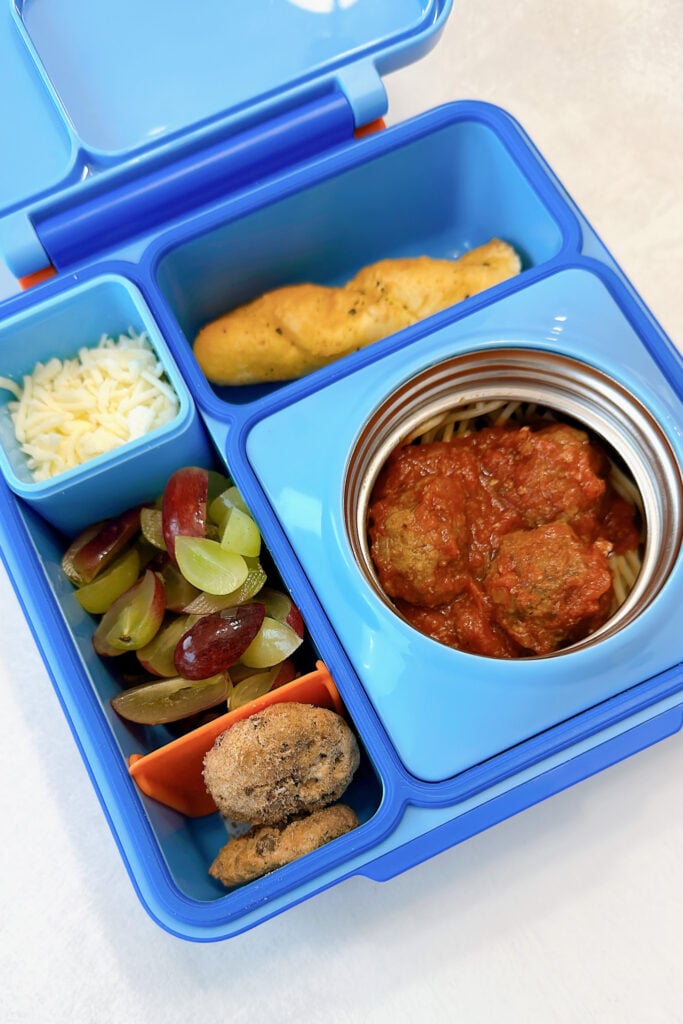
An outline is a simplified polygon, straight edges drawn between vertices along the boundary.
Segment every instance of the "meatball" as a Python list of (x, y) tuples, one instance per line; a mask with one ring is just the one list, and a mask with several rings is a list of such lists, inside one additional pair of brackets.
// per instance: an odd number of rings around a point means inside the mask
[(607, 463), (603, 453), (592, 444), (585, 432), (564, 424), (553, 424), (535, 431), (527, 427), (512, 429), (502, 427), (483, 430), (475, 438), (487, 487), (508, 502), (521, 513), (525, 526), (533, 527), (559, 520), (570, 522), (584, 539), (595, 539), (591, 532), (594, 528), (595, 516), (606, 490)]
[(529, 531), (515, 531), (505, 536), (484, 582), (485, 591), (491, 602), (495, 621), (521, 646), (536, 654), (548, 654), (592, 632), (605, 621), (609, 613), (613, 589), (608, 560), (610, 545), (603, 540), (589, 544), (583, 541), (568, 524), (559, 522), (541, 526)]
[(433, 607), (452, 600), (465, 584), (468, 565), (468, 548), (469, 534), (462, 483), (456, 476), (434, 475), (415, 480), (401, 491), (375, 501), (369, 509), (369, 531), (371, 542), (371, 553), (382, 587), (389, 596), (429, 607)]
[(428, 608), (397, 602), (397, 607), (407, 621), (420, 632), (443, 644), (471, 654), (499, 658), (514, 658), (526, 653), (514, 639), (492, 619), (489, 601), (480, 585), (471, 579), (468, 586), (451, 602), (435, 608)]

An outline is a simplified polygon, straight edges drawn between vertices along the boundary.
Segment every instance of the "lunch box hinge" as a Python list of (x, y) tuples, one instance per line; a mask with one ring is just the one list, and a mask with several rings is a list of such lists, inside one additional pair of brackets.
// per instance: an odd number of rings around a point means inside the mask
[(287, 168), (292, 168), (336, 145), (348, 142), (354, 136), (354, 113), (346, 96), (336, 88), (276, 117), (189, 153), (171, 163), (163, 163), (136, 173), (135, 167), (122, 170), (120, 175), (83, 182), (49, 207), (35, 211), (32, 218), (38, 241), (52, 264), (59, 270), (90, 260), (103, 253), (113, 251), (140, 236), (157, 233), (171, 222), (254, 185)]
[(374, 63), (370, 61), (360, 61), (342, 68), (337, 75), (337, 83), (351, 105), (356, 127), (360, 128), (383, 117), (388, 107), (387, 93), (381, 77)]

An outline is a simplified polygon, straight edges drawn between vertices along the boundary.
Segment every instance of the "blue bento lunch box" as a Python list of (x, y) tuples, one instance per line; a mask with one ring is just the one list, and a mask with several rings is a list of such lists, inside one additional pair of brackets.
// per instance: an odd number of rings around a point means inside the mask
[[(0, 459), (0, 542), (2, 556), (141, 902), (161, 927), (187, 940), (227, 939), (354, 873), (382, 881), (680, 729), (683, 711), (683, 643), (677, 623), (681, 582), (683, 367), (678, 353), (518, 123), (501, 109), (478, 102), (454, 102), (387, 129), (366, 132), (386, 111), (382, 75), (418, 58), (436, 43), (451, 8), (450, 0), (255, 3), (237, 13), (225, 3), (137, 4), (5, 0), (0, 15), (0, 89), (14, 104), (0, 118), (0, 251), (16, 277), (44, 276), (39, 285), (0, 304), (0, 375), (21, 375), (38, 359), (69, 355), (94, 333), (145, 330), (182, 402), (168, 429), (48, 487), (32, 488), (13, 453)], [(361, 745), (362, 763), (347, 796), (361, 823), (354, 831), (251, 883), (227, 891), (207, 873), (227, 834), (218, 813), (191, 816), (145, 792), (128, 766), (175, 741), (165, 727), (130, 728), (108, 703), (118, 689), (115, 671), (92, 650), (93, 619), (78, 604), (59, 564), (70, 538), (96, 519), (157, 496), (170, 472), (191, 463), (229, 471), (256, 517), (275, 569), (306, 620), (310, 666), (325, 665)], [(590, 642), (549, 657), (497, 661), (447, 648), (409, 628), (378, 591), (364, 553), (363, 525), (369, 481), (408, 417), (425, 416), (459, 389), (469, 397), (541, 398), (601, 433), (629, 462), (643, 499), (647, 539), (640, 576), (623, 610)], [(392, 256), (454, 257), (495, 237), (508, 241), (521, 256), (523, 273), (294, 382), (236, 388), (211, 386), (192, 355), (192, 340), (206, 322), (278, 285), (302, 281), (339, 285), (368, 263)], [(0, 409), (0, 442), (11, 448), (5, 404)], [(265, 18), (277, 48), (262, 45)]]

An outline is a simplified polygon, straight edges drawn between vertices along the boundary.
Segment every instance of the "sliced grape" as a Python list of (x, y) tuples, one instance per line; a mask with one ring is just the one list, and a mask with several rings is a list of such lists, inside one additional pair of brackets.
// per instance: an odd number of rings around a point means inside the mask
[(117, 557), (121, 554), (139, 531), (140, 523), (140, 508), (134, 508), (112, 518), (87, 528), (70, 544), (62, 558), (62, 570), (71, 581), (78, 586), (89, 583)]
[(208, 470), (208, 477), (207, 507), (209, 507), (215, 499), (232, 485), (232, 481), (222, 473), (212, 470)]
[(197, 616), (187, 615), (181, 615), (173, 617), (162, 626), (150, 642), (136, 652), (139, 662), (146, 670), (154, 675), (162, 677), (174, 677), (177, 673), (174, 662), (174, 655), (177, 644), (181, 638), (197, 621)]
[(200, 679), (228, 669), (239, 659), (255, 638), (264, 619), (265, 611), (263, 604), (254, 603), (222, 610), (213, 614), (200, 617), (196, 623), (180, 640), (175, 651), (175, 667), (179, 675), (189, 679)]
[(162, 624), (165, 611), (165, 599), (163, 586), (158, 576), (148, 568), (142, 577), (130, 588), (114, 601), (100, 621), (93, 636), (93, 644), (98, 654), (105, 656), (115, 656), (121, 653), (141, 648), (150, 642)]
[(140, 560), (141, 569), (149, 567), (156, 571), (160, 571), (168, 561), (166, 553), (150, 544), (141, 534), (136, 540), (134, 545)]
[[(297, 671), (293, 661), (289, 659), (286, 659), (277, 666), (277, 673), (272, 688), (276, 688), (293, 680), (297, 675)], [(230, 674), (233, 684), (236, 685), (245, 679), (254, 674), (255, 670), (239, 661), (230, 667)]]
[(179, 469), (168, 480), (162, 496), (162, 527), (166, 548), (172, 560), (177, 561), (175, 548), (176, 540), (178, 536), (201, 538), (205, 537), (206, 529), (208, 482), (208, 470), (191, 466)]
[(195, 591), (196, 596), (182, 609), (185, 613), (200, 615), (210, 614), (225, 608), (245, 603), (257, 595), (266, 582), (266, 573), (256, 560), (248, 560), (256, 563), (248, 568), (248, 574), (242, 585), (227, 595), (215, 595)]
[(260, 598), (266, 607), (266, 615), (288, 625), (302, 638), (304, 633), (304, 623), (300, 611), (287, 594), (273, 589), (264, 587), (260, 594)]
[(228, 707), (230, 711), (292, 681), (296, 676), (296, 669), (292, 660), (286, 659), (285, 661), (264, 671), (255, 671), (251, 668), (239, 663), (231, 667), (230, 673), (233, 684), (231, 692), (228, 698)]
[(188, 605), (202, 593), (199, 589), (195, 587), (184, 577), (180, 571), (170, 560), (161, 568), (160, 574), (166, 597), (166, 605), (169, 610), (177, 612), (190, 612)]
[(193, 585), (199, 589), (215, 595), (225, 595), (235, 590), (244, 583), (248, 574), (248, 567), (242, 556), (222, 548), (218, 542), (210, 539), (185, 536), (178, 536), (175, 544), (177, 564), (184, 577)]
[(236, 507), (227, 510), (226, 514), (221, 527), (221, 535), (220, 542), (222, 547), (248, 557), (256, 557), (260, 554), (261, 542), (261, 536), (259, 528), (253, 518)]
[(141, 567), (141, 561), (139, 551), (134, 547), (129, 549), (94, 579), (76, 590), (75, 597), (86, 611), (92, 614), (104, 614), (118, 597), (134, 585), (139, 575)]
[(279, 665), (267, 670), (253, 673), (234, 685), (228, 701), (228, 707), (231, 711), (269, 692), (273, 687), (279, 671)]
[(209, 506), (208, 514), (210, 519), (221, 527), (228, 511), (232, 508), (237, 508), (245, 514), (251, 516), (251, 512), (244, 501), (237, 487), (233, 485), (227, 488), (213, 500)]
[(287, 658), (301, 645), (302, 639), (290, 626), (273, 618), (266, 616), (258, 633), (247, 649), (240, 657), (241, 663), (249, 667), (260, 669), (273, 666)]
[(177, 721), (186, 717), (213, 707), (226, 700), (229, 692), (230, 684), (229, 677), (223, 672), (209, 678), (191, 681), (183, 678), (166, 679), (131, 688), (122, 692), (111, 700), (111, 706), (124, 719), (141, 724), (154, 725)]
[(162, 524), (162, 513), (160, 508), (142, 507), (140, 514), (140, 523), (141, 531), (145, 539), (154, 547), (163, 551), (167, 551)]
[(297, 677), (297, 670), (293, 661), (287, 658), (277, 666), (278, 671), (274, 682), (271, 689), (276, 689), (290, 682)]

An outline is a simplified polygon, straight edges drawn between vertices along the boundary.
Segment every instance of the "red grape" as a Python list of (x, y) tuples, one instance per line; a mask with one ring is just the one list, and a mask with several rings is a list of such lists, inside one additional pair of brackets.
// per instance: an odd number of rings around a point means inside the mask
[(258, 633), (265, 616), (265, 606), (259, 602), (225, 609), (202, 617), (180, 640), (175, 650), (174, 661), (178, 675), (188, 679), (199, 679), (214, 675), (227, 669), (240, 658)]
[(67, 577), (78, 586), (88, 583), (120, 554), (140, 530), (140, 509), (136, 507), (116, 516), (87, 528), (70, 544), (62, 558), (62, 569)]
[(175, 540), (177, 536), (206, 537), (206, 521), (208, 486), (209, 479), (207, 470), (197, 467), (183, 467), (175, 472), (168, 480), (162, 496), (162, 528), (166, 549), (175, 563)]

